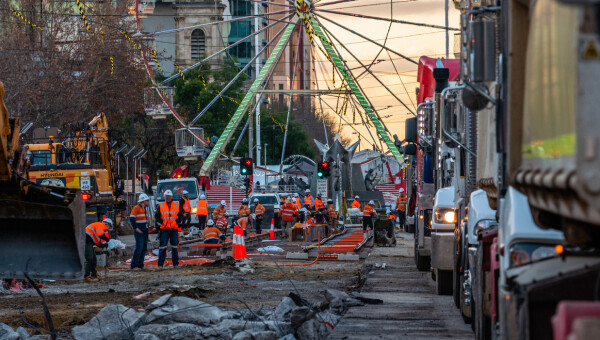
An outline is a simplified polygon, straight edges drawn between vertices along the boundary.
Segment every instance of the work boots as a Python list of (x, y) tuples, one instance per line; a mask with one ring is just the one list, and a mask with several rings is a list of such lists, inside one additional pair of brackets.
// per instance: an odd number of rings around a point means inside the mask
[(84, 278), (84, 282), (89, 283), (94, 283), (99, 281), (99, 279), (97, 278), (95, 278), (91, 276), (87, 276)]

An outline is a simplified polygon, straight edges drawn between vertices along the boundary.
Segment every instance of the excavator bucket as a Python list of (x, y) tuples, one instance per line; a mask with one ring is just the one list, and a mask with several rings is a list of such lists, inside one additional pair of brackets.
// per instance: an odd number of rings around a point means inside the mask
[(0, 278), (25, 278), (25, 274), (34, 279), (48, 279), (71, 280), (82, 279), (84, 274), (85, 210), (85, 205), (78, 190), (64, 188), (42, 187), (22, 179), (18, 183), (14, 183), (8, 188), (0, 188), (17, 195), (0, 195)]

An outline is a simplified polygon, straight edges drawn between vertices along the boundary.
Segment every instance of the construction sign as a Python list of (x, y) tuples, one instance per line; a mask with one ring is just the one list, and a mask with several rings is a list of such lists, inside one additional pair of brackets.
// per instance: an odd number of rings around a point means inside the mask
[(585, 45), (582, 55), (582, 59), (587, 60), (595, 60), (600, 59), (600, 51), (598, 50), (598, 46), (595, 40), (588, 41)]

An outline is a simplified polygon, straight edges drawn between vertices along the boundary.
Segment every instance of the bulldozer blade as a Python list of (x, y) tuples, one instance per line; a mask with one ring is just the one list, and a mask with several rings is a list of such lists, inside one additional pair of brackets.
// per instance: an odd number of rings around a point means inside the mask
[(23, 279), (26, 273), (31, 279), (48, 279), (71, 280), (82, 279), (84, 274), (85, 218), (85, 205), (79, 192), (76, 198), (69, 204), (49, 204), (26, 200), (0, 199), (0, 277)]

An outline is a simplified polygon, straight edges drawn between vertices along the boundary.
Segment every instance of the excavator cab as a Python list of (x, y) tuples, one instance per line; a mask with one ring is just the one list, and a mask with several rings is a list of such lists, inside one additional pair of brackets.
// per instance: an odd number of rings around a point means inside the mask
[(27, 276), (33, 279), (49, 279), (74, 280), (83, 278), (85, 230), (85, 206), (78, 189), (37, 185), (27, 180), (23, 174), (25, 155), (19, 148), (19, 119), (9, 119), (9, 114), (4, 104), (4, 85), (0, 82), (0, 243), (0, 278), (14, 278), (21, 279)]

